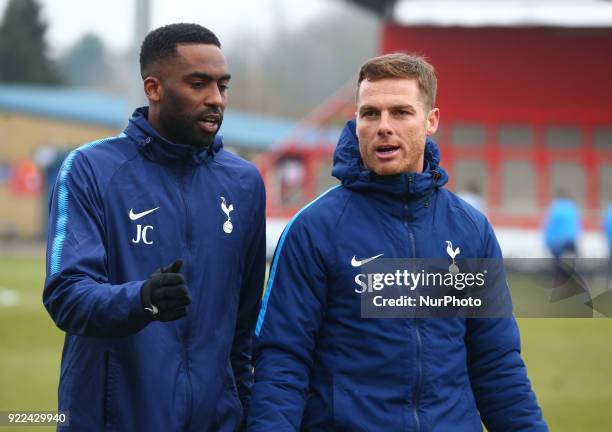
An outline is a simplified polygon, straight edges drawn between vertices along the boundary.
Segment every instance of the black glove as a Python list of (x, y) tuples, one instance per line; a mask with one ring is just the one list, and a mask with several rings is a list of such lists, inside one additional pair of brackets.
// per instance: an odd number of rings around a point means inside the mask
[(150, 314), (152, 318), (163, 322), (172, 321), (184, 317), (187, 313), (187, 307), (191, 302), (191, 298), (184, 277), (179, 272), (183, 262), (179, 259), (169, 265), (156, 270), (143, 285), (140, 292), (142, 303), (144, 307)]

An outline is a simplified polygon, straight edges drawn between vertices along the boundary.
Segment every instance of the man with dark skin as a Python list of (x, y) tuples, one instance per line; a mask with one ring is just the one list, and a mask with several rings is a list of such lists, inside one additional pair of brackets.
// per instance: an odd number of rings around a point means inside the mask
[(149, 123), (165, 137), (176, 143), (190, 143), (197, 146), (207, 146), (211, 144), (223, 118), (230, 78), (225, 60), (220, 48), (214, 45), (179, 45), (176, 50), (177, 56), (175, 62), (155, 62), (145, 72), (144, 87), (149, 103)]
[(140, 58), (142, 78), (149, 106), (136, 109), (123, 134), (81, 146), (67, 157), (58, 176), (50, 208), (47, 271), (43, 301), (55, 324), (66, 332), (59, 388), (59, 410), (69, 412), (69, 427), (74, 430), (229, 431), (240, 429), (248, 405), (252, 383), (251, 336), (260, 302), (265, 266), (265, 194), (262, 180), (254, 166), (224, 150), (218, 131), (223, 120), (230, 75), (216, 35), (197, 24), (172, 24), (153, 31), (143, 41)]

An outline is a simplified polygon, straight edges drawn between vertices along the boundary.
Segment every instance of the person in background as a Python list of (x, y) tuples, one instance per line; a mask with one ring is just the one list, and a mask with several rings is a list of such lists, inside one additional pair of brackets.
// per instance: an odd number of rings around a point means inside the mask
[(556, 194), (548, 209), (544, 225), (544, 236), (546, 245), (553, 256), (557, 259), (567, 255), (577, 255), (577, 243), (581, 230), (581, 220), (579, 208), (569, 195), (565, 190), (559, 190)]
[(608, 248), (609, 257), (608, 268), (608, 287), (612, 289), (612, 202), (610, 202), (604, 211), (603, 216), (602, 225), (607, 242)]
[(216, 35), (198, 24), (171, 24), (150, 32), (141, 44), (140, 65), (148, 106), (136, 109), (122, 134), (90, 143), (71, 152), (64, 161), (53, 192), (50, 210), (47, 252), (47, 271), (42, 302), (58, 327), (66, 332), (58, 393), (59, 410), (68, 412), (70, 431), (233, 431), (239, 428), (248, 406), (252, 382), (251, 341), (261, 297), (265, 267), (265, 190), (256, 167), (224, 150), (219, 132), (226, 104), (230, 75)]
[(480, 186), (475, 180), (470, 180), (467, 184), (464, 190), (460, 191), (458, 194), (458, 196), (480, 212), (484, 214), (486, 213), (486, 208), (484, 199), (481, 190)]

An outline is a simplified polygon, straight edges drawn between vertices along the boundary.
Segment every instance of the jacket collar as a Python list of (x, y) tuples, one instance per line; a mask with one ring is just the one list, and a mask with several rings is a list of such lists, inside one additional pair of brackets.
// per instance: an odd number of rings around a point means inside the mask
[(359, 146), (356, 134), (356, 120), (350, 120), (344, 127), (334, 154), (334, 163), (332, 175), (340, 180), (345, 187), (358, 190), (384, 193), (399, 197), (415, 199), (429, 195), (434, 189), (439, 188), (448, 182), (448, 174), (439, 166), (440, 156), (439, 150), (434, 141), (428, 138), (425, 147), (424, 169), (422, 173), (410, 173), (387, 176), (380, 176), (368, 170), (363, 164), (359, 150)]
[(125, 130), (126, 135), (135, 140), (140, 150), (148, 159), (160, 162), (179, 164), (199, 165), (211, 158), (223, 147), (221, 135), (217, 135), (211, 145), (205, 148), (198, 148), (191, 145), (174, 143), (161, 136), (151, 125), (148, 121), (148, 107), (142, 107), (135, 110)]

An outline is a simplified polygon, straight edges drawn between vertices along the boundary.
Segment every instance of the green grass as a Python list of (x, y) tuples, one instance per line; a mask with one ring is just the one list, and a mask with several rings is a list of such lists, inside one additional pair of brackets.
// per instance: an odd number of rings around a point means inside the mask
[(546, 319), (531, 318), (519, 320), (524, 359), (528, 369), (528, 373), (551, 431), (612, 431), (612, 425), (612, 360), (612, 319)]
[[(551, 431), (575, 431), (603, 432), (612, 431), (612, 414), (609, 408), (612, 404), (612, 319), (520, 319), (523, 355), (531, 379)], [(0, 257), (0, 289), (16, 290), (20, 296), (20, 303), (14, 307), (0, 307), (0, 410), (56, 410), (56, 396), (63, 337), (62, 332), (56, 328), (42, 305), (41, 298), (44, 274), (44, 258), (16, 258)], [(23, 428), (0, 428), (4, 430), (26, 430)], [(42, 431), (49, 429), (37, 427), (33, 431)]]
[[(0, 307), (0, 410), (25, 410), (48, 411), (57, 409), (57, 387), (63, 339), (63, 334), (54, 324), (41, 303), (44, 277), (44, 258), (18, 258), (0, 257), (0, 290), (8, 289), (16, 291), (19, 296), (19, 304), (14, 307)], [(51, 430), (48, 428), (35, 427), (36, 431)], [(11, 427), (10, 430), (24, 430), (24, 428)]]

